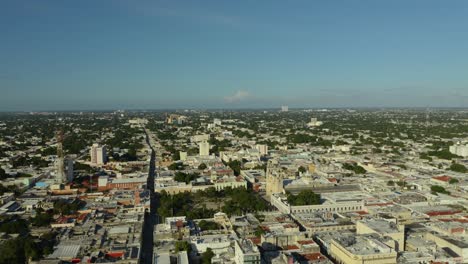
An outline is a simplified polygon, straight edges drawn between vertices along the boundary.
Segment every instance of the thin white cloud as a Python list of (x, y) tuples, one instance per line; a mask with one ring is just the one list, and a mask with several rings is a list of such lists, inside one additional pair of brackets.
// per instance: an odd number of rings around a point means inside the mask
[(242, 90), (238, 90), (232, 95), (224, 97), (225, 101), (229, 103), (239, 102), (249, 98), (251, 95), (248, 91)]

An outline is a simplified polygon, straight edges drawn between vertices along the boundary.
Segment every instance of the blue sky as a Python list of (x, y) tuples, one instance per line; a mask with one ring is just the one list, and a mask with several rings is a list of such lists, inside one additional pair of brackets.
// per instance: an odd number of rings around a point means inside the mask
[(397, 106), (436, 107), (441, 106), (468, 107), (468, 1), (397, 0), (387, 1), (366, 0), (228, 1), (64, 0), (3, 0), (0, 4), (0, 111), (38, 110), (145, 108), (215, 108), (278, 107), (284, 103), (292, 107), (342, 107)]

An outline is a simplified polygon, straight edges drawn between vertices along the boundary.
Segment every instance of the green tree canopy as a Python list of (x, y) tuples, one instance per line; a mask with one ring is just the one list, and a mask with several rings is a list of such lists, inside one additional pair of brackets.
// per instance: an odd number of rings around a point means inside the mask
[(287, 197), (288, 203), (294, 206), (309, 205), (316, 205), (321, 203), (321, 198), (320, 194), (317, 194), (310, 190), (304, 190), (299, 193), (300, 194), (294, 195), (291, 193), (287, 193)]

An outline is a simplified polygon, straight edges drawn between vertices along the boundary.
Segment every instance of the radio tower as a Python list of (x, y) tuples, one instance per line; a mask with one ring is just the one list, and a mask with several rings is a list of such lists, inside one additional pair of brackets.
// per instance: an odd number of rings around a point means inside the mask
[(57, 150), (56, 171), (56, 182), (60, 184), (66, 183), (66, 177), (64, 165), (64, 161), (63, 142), (64, 138), (63, 133), (60, 129), (56, 134), (57, 142)]

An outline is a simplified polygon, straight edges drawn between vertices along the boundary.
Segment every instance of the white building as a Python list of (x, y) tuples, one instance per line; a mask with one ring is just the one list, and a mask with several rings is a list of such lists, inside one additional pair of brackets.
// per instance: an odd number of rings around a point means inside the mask
[(107, 154), (106, 147), (104, 146), (100, 146), (100, 145), (95, 143), (95, 144), (92, 145), (90, 151), (91, 163), (98, 165), (102, 165), (106, 163), (107, 158)]
[(468, 157), (468, 144), (464, 145), (462, 145), (459, 141), (458, 143), (449, 147), (449, 151), (453, 154), (464, 157)]
[(228, 252), (231, 248), (231, 244), (236, 238), (232, 235), (206, 235), (204, 236), (200, 236), (192, 237), (190, 241), (191, 242), (191, 246), (194, 251), (198, 253), (203, 253), (210, 247), (215, 254), (222, 254)]
[(259, 250), (257, 246), (250, 240), (244, 239), (240, 239), (242, 240), (236, 240), (235, 243), (235, 263), (238, 264), (250, 263), (253, 264), (260, 264), (261, 262), (261, 258)]
[(267, 155), (268, 153), (268, 146), (264, 144), (258, 144), (254, 147), (260, 152), (261, 155)]
[(181, 162), (182, 161), (188, 160), (187, 159), (187, 152), (180, 151), (179, 154)]
[(317, 118), (311, 118), (311, 121), (306, 125), (309, 127), (317, 127), (322, 125), (323, 123), (322, 121), (318, 121)]
[(209, 156), (209, 152), (210, 148), (209, 143), (206, 141), (204, 141), (199, 143), (199, 155), (202, 156)]
[(208, 134), (202, 134), (200, 135), (195, 135), (190, 138), (191, 140), (191, 142), (200, 143), (198, 142), (208, 141), (210, 139), (210, 135)]
[(288, 106), (281, 106), (281, 112), (288, 112), (289, 109)]
[(213, 124), (218, 126), (222, 125), (222, 121), (219, 119), (214, 119)]

